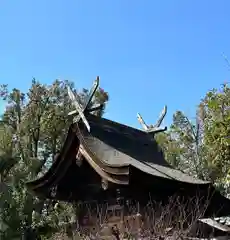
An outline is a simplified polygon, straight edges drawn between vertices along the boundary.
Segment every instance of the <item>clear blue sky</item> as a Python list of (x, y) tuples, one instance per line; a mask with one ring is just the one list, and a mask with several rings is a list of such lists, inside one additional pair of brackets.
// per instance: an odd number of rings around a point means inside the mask
[(146, 121), (151, 123), (155, 121), (164, 104), (167, 104), (169, 109), (166, 123), (170, 123), (173, 112), (179, 109), (184, 111), (190, 116), (194, 115), (196, 106), (207, 91), (229, 79), (229, 70), (222, 56), (223, 51), (230, 59), (230, 0), (219, 1), (203, 0), (131, 0), (80, 0), (64, 0), (17, 1), (0, 1), (0, 83), (8, 83), (10, 87), (16, 87), (26, 91), (30, 85), (32, 77), (37, 77), (41, 82), (50, 83), (57, 78), (73, 80), (78, 88), (90, 87), (93, 80), (98, 74), (101, 78), (101, 85), (110, 95), (110, 100), (107, 110), (106, 117), (134, 126), (139, 126), (136, 119), (136, 113), (140, 111)]

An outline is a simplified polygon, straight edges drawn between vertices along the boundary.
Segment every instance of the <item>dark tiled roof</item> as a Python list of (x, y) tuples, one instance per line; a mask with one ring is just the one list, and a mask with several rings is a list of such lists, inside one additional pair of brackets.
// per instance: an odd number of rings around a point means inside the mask
[[(141, 171), (143, 173), (161, 179), (168, 180), (178, 186), (182, 183), (186, 184), (187, 189), (192, 189), (192, 186), (202, 185), (202, 189), (206, 189), (208, 195), (210, 190), (215, 192), (213, 196), (210, 205), (207, 210), (207, 216), (211, 216), (213, 211), (218, 213), (214, 216), (219, 216), (230, 213), (229, 200), (225, 198), (219, 193), (214, 190), (210, 183), (194, 178), (174, 169), (166, 162), (162, 153), (153, 137), (143, 131), (136, 129), (105, 119), (90, 115), (87, 116), (91, 129), (90, 133), (87, 131), (82, 123), (74, 124), (70, 126), (66, 140), (56, 160), (44, 176), (34, 181), (27, 183), (27, 187), (37, 195), (45, 196), (50, 198), (50, 189), (62, 183), (61, 179), (65, 179), (69, 171), (73, 165), (77, 168), (77, 172), (82, 170), (75, 165), (77, 151), (83, 151), (85, 159), (98, 174), (102, 178), (117, 184), (125, 185), (129, 184), (130, 176), (130, 169)], [(74, 168), (71, 179), (77, 174)]]
[[(90, 136), (96, 138), (102, 142), (106, 143), (111, 148), (100, 146), (100, 143), (97, 143), (97, 147), (100, 147), (100, 151), (107, 151), (113, 149), (115, 149), (126, 154), (127, 155), (136, 159), (137, 160), (147, 162), (153, 162), (157, 164), (170, 167), (168, 163), (164, 159), (163, 154), (161, 150), (158, 146), (155, 140), (148, 134), (143, 131), (103, 118), (99, 118), (92, 115), (88, 117), (90, 123), (91, 129)], [(111, 164), (117, 164), (117, 158), (114, 160), (111, 159)]]
[(89, 134), (81, 123), (79, 129), (78, 136), (81, 140), (81, 144), (88, 147), (92, 153), (106, 165), (114, 167), (131, 166), (149, 174), (159, 177), (195, 184), (209, 184), (207, 182), (194, 178), (174, 169), (165, 161), (163, 153), (152, 136), (145, 132), (137, 129), (102, 118), (98, 118), (90, 114), (87, 118), (90, 124), (91, 130)]

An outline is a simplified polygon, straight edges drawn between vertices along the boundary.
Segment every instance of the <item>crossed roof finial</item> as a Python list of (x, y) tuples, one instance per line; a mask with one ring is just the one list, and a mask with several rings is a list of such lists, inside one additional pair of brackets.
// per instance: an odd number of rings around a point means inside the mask
[(79, 103), (75, 95), (68, 85), (68, 87), (67, 88), (69, 97), (72, 102), (72, 103), (76, 109), (76, 110), (69, 112), (68, 116), (72, 115), (76, 115), (73, 120), (76, 124), (81, 118), (86, 127), (89, 132), (90, 132), (90, 126), (86, 118), (84, 113), (87, 111), (90, 112), (100, 108), (100, 106), (95, 108), (89, 109), (90, 104), (98, 88), (99, 84), (99, 77), (97, 77), (93, 84), (93, 85), (85, 101), (81, 104)]
[[(99, 84), (99, 77), (97, 77), (93, 84), (93, 85), (85, 101), (81, 105), (78, 101), (75, 95), (68, 85), (67, 89), (69, 97), (76, 110), (69, 112), (68, 116), (72, 115), (76, 115), (73, 120), (76, 124), (81, 118), (86, 127), (89, 132), (90, 132), (90, 126), (85, 116), (85, 112), (91, 112), (99, 109), (102, 107), (101, 105), (93, 108), (89, 109), (90, 104), (98, 88)], [(164, 109), (163, 109), (157, 122), (155, 125), (147, 125), (139, 113), (138, 112), (137, 117), (139, 122), (147, 133), (153, 133), (153, 134), (167, 130), (167, 127), (163, 128), (159, 128), (167, 112), (167, 106), (164, 106)]]
[(167, 106), (165, 105), (163, 109), (157, 122), (153, 125), (147, 125), (140, 114), (138, 112), (137, 117), (137, 118), (142, 127), (144, 131), (148, 133), (152, 133), (154, 134), (160, 132), (166, 131), (167, 129), (167, 127), (163, 128), (160, 128), (160, 126), (162, 123), (162, 122), (166, 115), (167, 111)]

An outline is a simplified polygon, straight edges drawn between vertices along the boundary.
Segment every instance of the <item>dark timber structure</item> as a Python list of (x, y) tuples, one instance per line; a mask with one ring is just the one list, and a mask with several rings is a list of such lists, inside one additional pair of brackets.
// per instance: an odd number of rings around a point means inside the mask
[(82, 202), (107, 202), (113, 204), (128, 204), (131, 200), (139, 201), (140, 207), (146, 205), (150, 197), (156, 201), (166, 201), (168, 197), (177, 194), (186, 198), (194, 197), (197, 194), (205, 199), (210, 198), (209, 203), (205, 211), (204, 216), (208, 217), (213, 216), (225, 216), (230, 214), (230, 201), (215, 190), (211, 183), (196, 179), (180, 171), (175, 169), (167, 163), (161, 150), (154, 139), (154, 135), (161, 131), (166, 130), (159, 128), (166, 113), (166, 106), (159, 120), (155, 126), (147, 126), (138, 113), (138, 119), (145, 130), (140, 130), (106, 119), (93, 115), (91, 111), (99, 110), (101, 106), (89, 109), (89, 104), (98, 86), (98, 78), (83, 107), (77, 102), (74, 95), (69, 88), (69, 94), (77, 110), (69, 114), (75, 115), (73, 124), (69, 128), (66, 140), (55, 161), (43, 177), (27, 184), (29, 189), (37, 195), (43, 198), (47, 198), (65, 201)]

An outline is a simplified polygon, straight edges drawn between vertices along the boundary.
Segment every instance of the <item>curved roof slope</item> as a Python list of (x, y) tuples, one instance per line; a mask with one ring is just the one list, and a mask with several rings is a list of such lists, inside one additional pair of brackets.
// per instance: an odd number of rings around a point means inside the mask
[[(90, 137), (89, 143), (91, 147), (97, 149), (97, 153), (98, 152), (106, 154), (112, 151), (114, 152), (114, 156), (109, 159), (104, 159), (108, 162), (106, 163), (117, 166), (125, 164), (125, 159), (121, 159), (116, 156), (115, 152), (118, 151), (123, 153), (139, 161), (150, 162), (164, 166), (171, 167), (165, 160), (163, 154), (161, 150), (158, 146), (156, 142), (150, 135), (145, 132), (122, 124), (106, 119), (97, 117), (93, 115), (89, 115), (87, 118), (90, 124), (91, 129), (90, 134), (86, 131), (84, 131), (81, 123), (80, 127), (82, 134), (86, 137)], [(101, 144), (102, 142), (107, 144), (105, 145)], [(97, 141), (93, 141), (96, 139)]]
[(91, 128), (90, 134), (82, 123), (76, 124), (72, 124), (69, 129), (67, 137), (58, 157), (44, 176), (27, 184), (30, 189), (43, 189), (42, 191), (51, 187), (58, 183), (66, 173), (68, 169), (76, 158), (77, 151), (81, 150), (85, 158), (94, 170), (103, 178), (116, 184), (129, 184), (129, 168), (135, 168), (147, 174), (157, 177), (192, 184), (211, 184), (209, 183), (192, 177), (172, 168), (165, 160), (162, 152), (153, 137), (146, 133), (140, 130), (102, 118), (97, 117), (93, 115), (88, 115), (87, 118)]
[[(87, 116), (91, 129), (90, 134), (82, 123), (76, 124), (72, 124), (69, 129), (67, 137), (58, 157), (44, 176), (34, 181), (27, 183), (27, 187), (37, 195), (46, 196), (50, 198), (50, 190), (53, 186), (57, 186), (65, 177), (72, 165), (76, 160), (77, 151), (82, 151), (86, 160), (97, 173), (103, 178), (113, 183), (125, 185), (129, 184), (130, 174), (130, 168), (134, 168), (150, 176), (171, 180), (175, 182), (179, 182), (191, 185), (202, 185), (208, 190), (210, 186), (214, 189), (211, 185), (211, 183), (196, 179), (173, 168), (165, 161), (162, 151), (158, 147), (156, 141), (146, 133), (140, 130), (129, 127), (109, 120), (91, 115)], [(212, 198), (212, 203), (207, 211), (213, 211), (215, 205), (217, 205), (219, 215), (230, 212), (228, 208), (229, 204), (229, 200), (224, 197), (219, 193), (214, 190), (215, 194)], [(221, 205), (225, 207), (221, 210)]]
[(56, 183), (59, 179), (63, 177), (66, 172), (71, 165), (71, 161), (65, 161), (65, 159), (71, 159), (71, 155), (75, 155), (76, 157), (77, 150), (79, 147), (80, 143), (77, 138), (76, 135), (76, 129), (72, 124), (69, 129), (66, 139), (61, 152), (57, 156), (55, 160), (51, 166), (45, 174), (41, 177), (33, 181), (27, 183), (27, 187), (31, 189), (43, 187), (45, 187), (49, 188), (51, 185)]
[(209, 184), (209, 182), (199, 180), (185, 174), (178, 170), (173, 169), (166, 161), (162, 152), (153, 137), (152, 137), (147, 133), (143, 131), (121, 124), (103, 118), (99, 118), (93, 115), (89, 115), (87, 118), (89, 122), (91, 129), (90, 133), (84, 128), (83, 124), (80, 124), (77, 133), (78, 138), (83, 146), (96, 158), (102, 162), (104, 166), (109, 166), (114, 168), (118, 168), (126, 166), (132, 166), (148, 174), (173, 180), (195, 184)]

